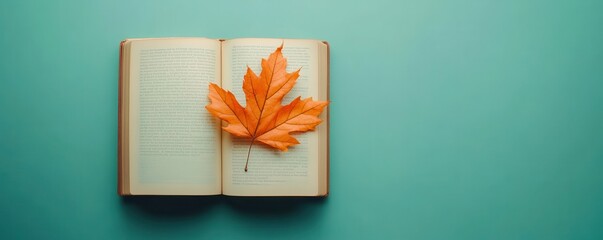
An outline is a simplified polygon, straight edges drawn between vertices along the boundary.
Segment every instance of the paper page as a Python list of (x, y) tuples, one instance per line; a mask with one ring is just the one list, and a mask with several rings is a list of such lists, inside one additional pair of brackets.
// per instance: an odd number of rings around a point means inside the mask
[[(318, 133), (314, 131), (293, 135), (299, 140), (300, 144), (290, 147), (288, 152), (283, 152), (256, 142), (251, 149), (248, 172), (244, 171), (250, 140), (233, 137), (228, 133), (223, 132), (223, 190), (225, 195), (258, 196), (268, 195), (291, 196), (306, 195), (310, 196), (317, 195), (318, 189)], [(301, 68), (300, 76), (292, 91), (286, 95), (283, 101), (284, 105), (290, 102), (297, 96), (312, 97), (316, 100), (318, 99), (318, 42), (313, 40), (249, 39), (226, 40), (223, 44), (223, 88), (231, 90), (244, 107), (245, 98), (242, 88), (243, 77), (246, 71), (246, 66), (250, 66), (258, 76), (261, 71), (260, 63), (262, 58), (266, 58), (284, 41), (283, 56), (288, 59), (287, 71), (291, 72)]]
[(183, 195), (208, 195), (221, 193), (221, 152), (219, 123), (204, 108), (208, 103), (208, 88), (209, 82), (220, 84), (220, 41), (198, 38), (169, 38), (167, 39), (153, 39), (133, 40), (131, 49), (130, 130), (130, 178), (132, 194)]

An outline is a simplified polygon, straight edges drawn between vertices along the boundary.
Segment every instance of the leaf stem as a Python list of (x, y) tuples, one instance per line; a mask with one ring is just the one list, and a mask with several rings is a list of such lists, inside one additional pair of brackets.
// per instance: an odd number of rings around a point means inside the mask
[[(256, 134), (261, 121), (264, 110), (268, 97), (268, 95), (272, 81), (274, 77), (274, 71), (272, 71), (270, 79), (268, 83), (268, 87), (266, 90), (266, 94), (262, 105), (260, 109), (259, 118), (258, 116), (258, 121), (254, 130), (254, 132), (252, 135), (253, 137), (249, 147), (248, 152), (247, 158), (244, 171), (247, 172), (248, 170), (248, 166), (250, 151), (256, 137), (258, 137)], [(277, 64), (276, 58), (275, 61), (273, 65), (273, 70), (276, 66), (276, 62)], [(254, 91), (254, 96), (256, 99), (256, 104), (257, 102), (257, 96)], [(252, 90), (253, 88), (253, 82), (251, 82), (252, 86)]]
[(248, 165), (250, 154), (251, 148), (255, 140), (255, 138), (253, 138), (250, 144), (248, 151), (247, 158), (244, 171), (247, 172), (248, 170)]

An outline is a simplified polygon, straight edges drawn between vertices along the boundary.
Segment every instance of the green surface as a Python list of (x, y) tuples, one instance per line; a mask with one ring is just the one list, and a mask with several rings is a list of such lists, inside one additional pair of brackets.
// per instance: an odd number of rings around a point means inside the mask
[[(169, 238), (212, 239), (277, 237), (291, 239), (337, 238), (458, 239), (603, 239), (603, 88), (603, 1), (371, 1), (366, 2), (340, 1), (248, 1), (237, 2), (217, 1), (128, 1), (1, 1), (0, 6), (0, 239), (60, 239)], [(331, 44), (331, 195), (326, 200), (308, 199), (177, 198), (148, 198), (120, 199), (116, 194), (118, 42), (126, 37), (203, 36), (215, 38), (274, 37), (327, 39)]]

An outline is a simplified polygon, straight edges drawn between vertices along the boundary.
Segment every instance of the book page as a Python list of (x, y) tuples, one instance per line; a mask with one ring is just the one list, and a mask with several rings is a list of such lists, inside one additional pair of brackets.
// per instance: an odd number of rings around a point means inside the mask
[[(250, 140), (234, 137), (223, 131), (223, 191), (225, 195), (254, 196), (313, 196), (318, 195), (319, 176), (319, 136), (317, 130), (293, 135), (299, 140), (300, 144), (293, 146), (286, 152), (271, 148), (259, 142), (254, 143), (251, 150), (248, 168), (248, 172), (244, 171)], [(258, 76), (261, 71), (260, 63), (262, 58), (267, 58), (280, 44), (284, 43), (283, 54), (287, 61), (287, 71), (292, 72), (301, 68), (300, 76), (292, 91), (288, 93), (282, 103), (287, 104), (297, 96), (308, 97), (318, 100), (318, 81), (319, 77), (318, 46), (320, 42), (312, 40), (270, 39), (235, 39), (224, 41), (223, 46), (223, 72), (222, 87), (233, 92), (237, 99), (244, 105), (245, 98), (242, 88), (243, 77), (248, 65)]]
[(209, 195), (221, 193), (221, 167), (220, 124), (204, 108), (208, 103), (209, 82), (220, 84), (220, 48), (220, 41), (200, 38), (167, 38), (165, 39), (148, 39), (132, 40), (131, 47), (130, 86), (130, 122), (129, 126), (130, 144), (130, 190), (132, 194), (155, 195)]

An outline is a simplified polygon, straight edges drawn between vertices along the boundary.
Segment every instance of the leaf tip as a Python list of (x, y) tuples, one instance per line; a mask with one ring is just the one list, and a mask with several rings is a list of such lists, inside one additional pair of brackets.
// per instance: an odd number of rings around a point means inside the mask
[(215, 89), (220, 87), (216, 84), (212, 82), (210, 82), (209, 84), (209, 88), (211, 91), (212, 88)]

